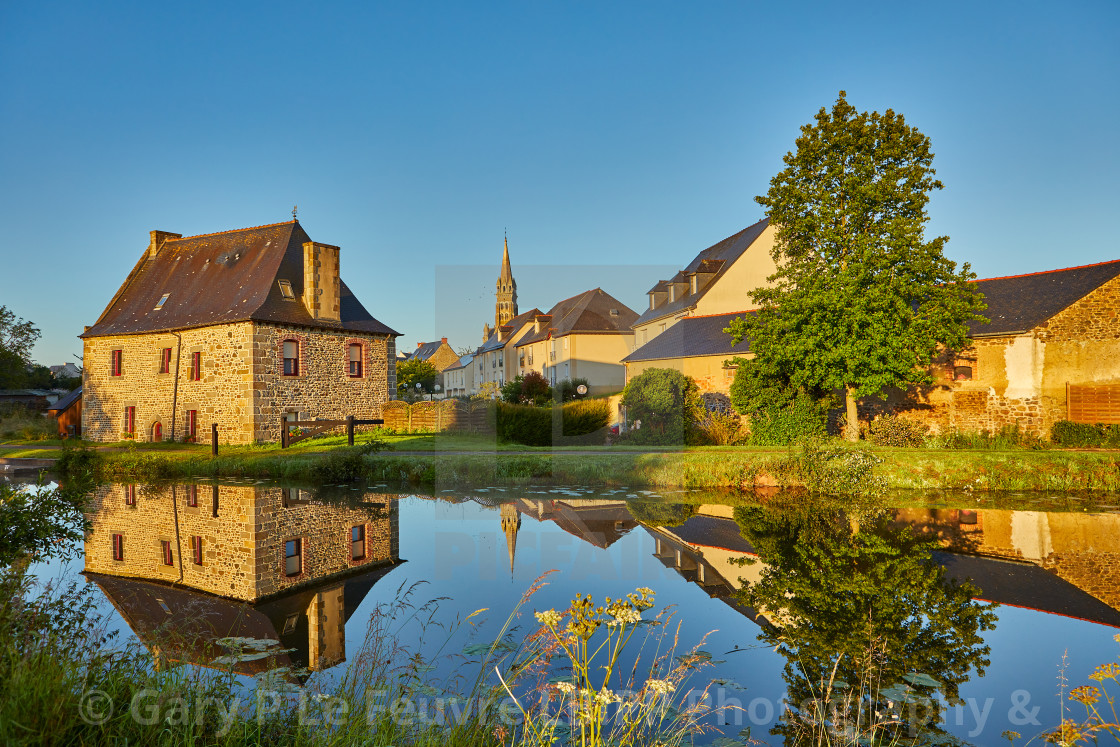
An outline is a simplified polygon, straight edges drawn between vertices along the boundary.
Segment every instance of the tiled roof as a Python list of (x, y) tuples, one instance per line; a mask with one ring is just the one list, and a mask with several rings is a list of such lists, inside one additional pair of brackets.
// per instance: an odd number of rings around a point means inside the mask
[(596, 288), (557, 303), (548, 313), (550, 319), (540, 332), (528, 334), (518, 342), (518, 346), (545, 339), (577, 333), (616, 334), (630, 334), (632, 325), (638, 316), (634, 311), (600, 288)]
[(977, 287), (984, 295), (988, 308), (980, 314), (991, 320), (990, 324), (970, 323), (970, 336), (978, 337), (1024, 333), (1036, 327), (1108, 281), (1120, 275), (1120, 260), (1103, 263), (1024, 275), (986, 279), (974, 281)]
[(465, 368), (473, 361), (474, 356), (469, 354), (460, 357), (458, 363), (455, 364), (445, 369), (443, 373), (445, 373)]
[(750, 350), (749, 341), (745, 339), (733, 348), (731, 335), (723, 332), (732, 320), (750, 313), (745, 311), (718, 315), (686, 317), (624, 358), (623, 362), (631, 362), (701, 356), (722, 355), (730, 357), (747, 354)]
[(515, 317), (502, 326), (506, 331), (506, 336), (504, 340), (499, 340), (498, 335), (496, 330), (492, 333), (490, 338), (479, 347), (475, 354), (479, 354), (503, 348), (508, 343), (510, 338), (525, 324), (532, 322), (534, 316), (541, 314), (540, 309), (534, 308)]
[[(706, 292), (753, 243), (762, 233), (768, 225), (768, 217), (748, 227), (736, 234), (700, 252), (683, 271), (678, 272), (671, 282), (687, 282), (688, 273), (699, 272), (706, 273), (715, 272), (714, 276), (695, 294), (690, 294), (654, 309), (646, 309), (634, 323), (638, 325), (683, 311), (695, 305)], [(650, 292), (668, 290), (664, 280), (652, 288)]]
[[(340, 279), (340, 322), (313, 319), (302, 302), (303, 284), (303, 243), (311, 240), (297, 221), (165, 241), (155, 257), (149, 258), (146, 251), (95, 325), (80, 337), (150, 333), (250, 320), (391, 335), (399, 334), (374, 318)], [(280, 278), (290, 281), (295, 299), (284, 299), (277, 282)], [(160, 310), (154, 308), (165, 293), (170, 295)]]
[(446, 343), (441, 340), (431, 342), (427, 342), (423, 343), (410, 353), (410, 357), (422, 360), (427, 360), (439, 350)]

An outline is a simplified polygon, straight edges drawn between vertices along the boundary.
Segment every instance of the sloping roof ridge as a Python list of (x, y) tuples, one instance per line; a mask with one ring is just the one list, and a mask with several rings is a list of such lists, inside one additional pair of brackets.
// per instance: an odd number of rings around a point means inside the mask
[(298, 225), (298, 220), (292, 220), (242, 228), (230, 229), (223, 231), (187, 236), (183, 236), (176, 239), (167, 238), (167, 241), (181, 241), (198, 238), (248, 231), (287, 225)]
[(1030, 277), (1098, 267), (1120, 263), (1120, 259), (1106, 261), (1077, 266), (1047, 270), (1030, 273), (1026, 273), (1015, 275), (991, 277), (987, 278), (977, 278), (966, 282), (976, 283), (997, 280), (1013, 279)]
[(727, 243), (759, 225), (769, 220), (769, 216), (764, 216), (763, 218), (736, 232), (702, 250), (697, 255), (697, 259), (703, 253)]
[(738, 311), (724, 312), (711, 314), (697, 315), (691, 315), (683, 318), (682, 322), (690, 319), (695, 319), (733, 315), (746, 314), (751, 313), (758, 310), (759, 306), (755, 308)]

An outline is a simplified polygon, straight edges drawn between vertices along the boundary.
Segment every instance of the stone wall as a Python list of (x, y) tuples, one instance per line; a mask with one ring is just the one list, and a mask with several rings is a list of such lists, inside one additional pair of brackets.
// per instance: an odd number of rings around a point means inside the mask
[[(251, 602), (294, 587), (313, 586), (352, 569), (396, 561), (399, 550), (395, 496), (370, 493), (362, 497), (369, 505), (334, 505), (312, 500), (311, 494), (296, 489), (177, 484), (172, 486), (102, 485), (92, 494), (87, 513), (93, 525), (85, 540), (86, 571), (178, 584), (224, 597)], [(304, 569), (297, 577), (285, 575), (285, 540), (300, 539)], [(366, 527), (366, 557), (360, 561), (350, 559), (350, 530), (358, 524)], [(113, 534), (124, 537), (124, 560), (113, 560)], [(202, 538), (203, 564), (193, 563), (192, 537)], [(172, 543), (173, 565), (163, 563), (163, 541)], [(135, 495), (135, 503), (129, 504), (130, 494)]]
[[(279, 441), (282, 417), (288, 413), (296, 413), (299, 419), (344, 419), (348, 414), (360, 419), (376, 419), (382, 416), (382, 407), (396, 390), (395, 371), (395, 347), (391, 337), (340, 331), (293, 327), (260, 323), (254, 327), (253, 348), (252, 412), (255, 422), (254, 441)], [(299, 373), (295, 376), (284, 376), (282, 344), (287, 339), (299, 344)], [(352, 342), (363, 344), (363, 369), (361, 378), (352, 378), (349, 374), (349, 346)]]
[[(102, 337), (84, 340), (82, 436), (91, 441), (117, 441), (129, 437), (124, 428), (126, 407), (135, 407), (135, 440), (154, 441), (157, 422), (164, 440), (186, 440), (189, 410), (197, 412), (197, 439), (208, 442), (212, 423), (219, 424), (219, 443), (234, 444), (279, 440), (280, 420), (285, 413), (296, 412), (302, 418), (340, 419), (352, 414), (361, 419), (380, 417), (381, 407), (395, 390), (394, 341), (389, 336), (244, 322), (167, 333)], [(292, 377), (283, 376), (282, 341), (291, 339), (299, 343), (299, 373)], [(349, 344), (363, 344), (362, 377), (349, 376)], [(122, 375), (110, 375), (113, 350), (122, 351)], [(171, 348), (170, 372), (160, 373), (162, 349)], [(199, 379), (192, 377), (192, 354), (202, 356)]]
[[(240, 322), (169, 333), (99, 337), (84, 340), (82, 435), (90, 441), (118, 441), (127, 437), (124, 425), (126, 407), (135, 407), (135, 440), (152, 441), (155, 423), (160, 423), (163, 439), (184, 440), (187, 436), (186, 412), (190, 410), (198, 411), (198, 438), (208, 440), (211, 422), (219, 424), (219, 438), (222, 443), (244, 443), (253, 441), (252, 380), (252, 322)], [(112, 350), (121, 350), (122, 367), (121, 376), (111, 376)], [(201, 354), (200, 378), (196, 381), (191, 378), (191, 356), (194, 351)], [(161, 355), (164, 348), (172, 349), (170, 372), (160, 373)]]
[(972, 380), (953, 381), (953, 366), (957, 359), (944, 356), (934, 365), (934, 386), (891, 404), (901, 415), (924, 422), (935, 433), (951, 430), (996, 432), (1012, 425), (1024, 432), (1048, 438), (1053, 423), (1068, 417), (1067, 385), (1120, 382), (1120, 278), (1111, 280), (1025, 334), (975, 339), (972, 348), (959, 355), (973, 368)]

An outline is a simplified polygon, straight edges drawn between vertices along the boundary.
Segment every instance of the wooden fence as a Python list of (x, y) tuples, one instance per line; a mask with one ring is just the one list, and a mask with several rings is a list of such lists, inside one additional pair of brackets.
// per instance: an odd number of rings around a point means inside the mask
[(488, 402), (482, 401), (464, 402), (457, 400), (423, 401), (410, 404), (399, 400), (393, 400), (382, 406), (382, 417), (385, 427), (400, 432), (453, 432), (494, 434), (494, 429), (492, 410)]
[(1084, 385), (1067, 384), (1067, 395), (1068, 419), (1073, 422), (1093, 424), (1120, 424), (1120, 383)]

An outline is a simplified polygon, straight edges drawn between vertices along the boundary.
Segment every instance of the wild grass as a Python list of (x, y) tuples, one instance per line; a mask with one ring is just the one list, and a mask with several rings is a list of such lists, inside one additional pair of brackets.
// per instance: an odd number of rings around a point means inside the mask
[(6, 407), (0, 410), (0, 443), (15, 440), (23, 442), (37, 442), (58, 438), (58, 427), (56, 421), (39, 412), (21, 407)]

